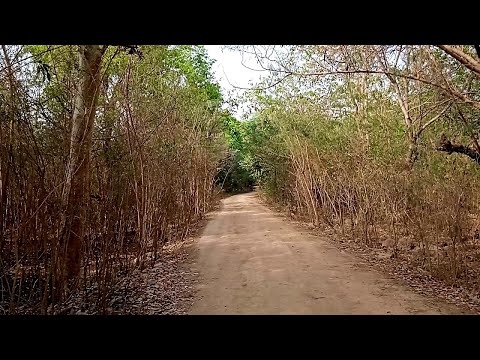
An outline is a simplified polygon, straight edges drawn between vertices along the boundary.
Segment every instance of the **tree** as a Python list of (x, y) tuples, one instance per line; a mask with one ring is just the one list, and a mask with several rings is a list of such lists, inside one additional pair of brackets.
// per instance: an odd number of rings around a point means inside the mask
[[(451, 90), (451, 93), (458, 98), (467, 104), (472, 104), (475, 109), (480, 109), (479, 102), (466, 95), (462, 95), (465, 91), (470, 92), (475, 89), (478, 93), (478, 80), (480, 77), (480, 61), (474, 58), (472, 49), (467, 47), (444, 45), (439, 45), (438, 47), (457, 61), (462, 66), (469, 71), (468, 75), (462, 77), (463, 83), (463, 92), (456, 90)], [(448, 154), (455, 153), (464, 154), (472, 159), (478, 164), (480, 164), (480, 146), (478, 140), (478, 134), (480, 129), (475, 121), (468, 121), (465, 116), (461, 105), (457, 104), (456, 108), (458, 116), (469, 133), (473, 147), (459, 144), (452, 144), (443, 133), (441, 136), (437, 150), (447, 152)], [(480, 46), (475, 45), (476, 56), (480, 58)], [(454, 81), (447, 82), (450, 89), (453, 89), (453, 85)], [(474, 78), (477, 78), (476, 88), (472, 89), (473, 87)], [(473, 116), (477, 117), (478, 113)]]
[(86, 218), (86, 200), (89, 193), (91, 147), (92, 147), (92, 134), (101, 79), (101, 61), (108, 46), (90, 45), (80, 45), (78, 52), (79, 75), (74, 108), (71, 123), (70, 148), (62, 196), (63, 217), (61, 224), (61, 237), (60, 242), (66, 254), (63, 272), (68, 279), (72, 279), (79, 274), (81, 262), (80, 252), (84, 238), (84, 229)]
[[(373, 76), (383, 75), (388, 78), (404, 118), (406, 139), (409, 145), (406, 159), (407, 167), (411, 169), (418, 155), (418, 141), (423, 132), (447, 114), (454, 104), (458, 110), (458, 105), (463, 104), (480, 110), (480, 102), (472, 93), (473, 78), (479, 77), (480, 63), (473, 55), (473, 47), (440, 45), (439, 48), (456, 59), (457, 65), (439, 55), (435, 46), (403, 46), (289, 46), (276, 47), (266, 46), (245, 46), (241, 50), (254, 56), (261, 69), (269, 71), (271, 75), (262, 88), (267, 89), (276, 87), (288, 78), (295, 77), (303, 82), (309, 77), (320, 83), (320, 78), (334, 77), (347, 79), (354, 75), (363, 77), (359, 90), (366, 92), (366, 75)], [(470, 71), (471, 75), (457, 76), (462, 73), (457, 64)], [(475, 145), (472, 151), (476, 152), (479, 147)], [(476, 135), (472, 135), (474, 144)]]

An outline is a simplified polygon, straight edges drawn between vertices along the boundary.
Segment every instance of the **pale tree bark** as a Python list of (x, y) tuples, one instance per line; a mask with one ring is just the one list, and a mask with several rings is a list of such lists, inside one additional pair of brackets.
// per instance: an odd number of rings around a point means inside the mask
[(451, 56), (474, 73), (478, 77), (480, 77), (480, 61), (475, 59), (471, 56), (463, 51), (460, 46), (442, 45), (438, 45), (438, 47)]
[(66, 172), (65, 181), (62, 194), (63, 216), (61, 220), (61, 244), (65, 261), (62, 270), (67, 279), (75, 278), (79, 273), (81, 262), (81, 249), (84, 236), (86, 212), (86, 200), (89, 189), (90, 165), (90, 156), (92, 140), (92, 134), (100, 83), (101, 60), (107, 46), (89, 45), (80, 45), (79, 50), (79, 68), (80, 72), (74, 109), (71, 122), (70, 149)]

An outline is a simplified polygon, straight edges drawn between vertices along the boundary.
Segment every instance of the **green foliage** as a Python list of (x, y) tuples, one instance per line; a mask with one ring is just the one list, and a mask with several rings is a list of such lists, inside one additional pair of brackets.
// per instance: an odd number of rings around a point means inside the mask
[(213, 60), (209, 58), (205, 48), (202, 46), (181, 45), (179, 46), (170, 46), (167, 48), (168, 54), (166, 62), (171, 67), (178, 70), (181, 74), (185, 76), (186, 80), (189, 85), (198, 89), (210, 102), (210, 107), (214, 108), (219, 106), (223, 100), (220, 90), (220, 86), (214, 81), (211, 68), (214, 62)]
[(222, 167), (218, 173), (216, 183), (229, 193), (239, 193), (253, 190), (255, 183), (255, 179), (253, 175), (254, 170), (252, 166), (250, 149), (247, 143), (247, 123), (238, 120), (228, 113), (224, 115), (224, 130), (226, 139), (229, 145), (229, 155), (225, 160)]
[[(3, 291), (0, 308), (12, 308), (17, 301), (37, 312), (53, 311), (52, 301), (59, 301), (70, 295), (63, 271), (66, 258), (61, 236), (70, 224), (69, 218), (62, 223), (66, 203), (78, 217), (85, 236), (80, 236), (81, 248), (79, 259), (83, 267), (80, 287), (98, 289), (83, 301), (96, 304), (108, 302), (109, 287), (119, 276), (156, 258), (158, 252), (166, 242), (183, 239), (214, 203), (214, 185), (219, 168), (230, 159), (229, 142), (225, 136), (225, 113), (221, 109), (223, 98), (211, 70), (212, 61), (202, 46), (140, 46), (141, 55), (131, 54), (122, 47), (109, 46), (102, 59), (97, 105), (79, 110), (96, 112), (90, 140), (87, 136), (72, 143), (72, 114), (85, 74), (79, 73), (79, 46), (59, 46), (33, 45), (6, 49), (23, 64), (14, 68), (13, 77), (5, 69), (5, 55), (0, 50), (0, 175), (9, 174), (9, 181), (3, 183), (0, 205), (0, 243), (2, 250), (0, 280), (2, 284), (15, 284), (8, 293)], [(84, 175), (85, 193), (78, 202), (64, 196), (70, 155), (80, 147), (86, 156)], [(248, 183), (248, 176), (237, 158), (230, 176), (231, 190), (236, 191)], [(22, 228), (20, 244), (12, 237)], [(234, 147), (238, 153), (241, 148), (241, 138)], [(52, 287), (59, 291), (52, 300)], [(20, 280), (15, 269), (23, 269)]]
[[(453, 142), (476, 150), (480, 131), (477, 76), (451, 56), (432, 46), (382, 47), (312, 46), (308, 47), (292, 47), (291, 55), (280, 59), (278, 71), (265, 81), (265, 90), (254, 89), (249, 95), (258, 113), (244, 124), (244, 153), (248, 155), (248, 164), (263, 193), (272, 201), (285, 207), (294, 216), (318, 226), (325, 225), (370, 247), (381, 247), (397, 258), (402, 251), (414, 265), (451, 282), (467, 279), (466, 273), (475, 271), (476, 261), (468, 263), (477, 246), (472, 234), (478, 233), (480, 214), (479, 202), (480, 166), (465, 154), (439, 151), (439, 140), (445, 137)], [(471, 100), (465, 101), (440, 88), (446, 84)], [(274, 88), (270, 86), (290, 69), (300, 77), (292, 75)], [(378, 73), (387, 68), (395, 77)], [(464, 52), (474, 55), (472, 48), (463, 47)], [(345, 71), (353, 68), (362, 70), (357, 73)], [(476, 277), (470, 277), (469, 281), (476, 286)], [(329, 76), (313, 75), (329, 72)], [(372, 69), (372, 74), (362, 69)]]

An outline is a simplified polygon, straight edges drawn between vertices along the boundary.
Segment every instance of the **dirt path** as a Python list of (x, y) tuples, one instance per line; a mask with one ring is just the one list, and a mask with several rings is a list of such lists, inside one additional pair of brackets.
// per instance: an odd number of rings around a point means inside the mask
[(214, 214), (196, 245), (192, 270), (199, 273), (196, 297), (191, 310), (191, 314), (453, 314), (464, 313), (458, 308), (435, 299), (424, 297), (369, 267), (359, 259), (340, 250), (326, 240), (300, 231), (288, 221), (261, 204), (255, 193), (232, 196), (223, 200), (221, 209)]

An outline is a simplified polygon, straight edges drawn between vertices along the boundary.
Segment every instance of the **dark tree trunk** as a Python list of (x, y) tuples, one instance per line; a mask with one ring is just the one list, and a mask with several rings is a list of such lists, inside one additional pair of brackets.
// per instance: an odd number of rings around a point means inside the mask
[(449, 154), (454, 153), (458, 153), (463, 154), (473, 159), (476, 163), (480, 165), (480, 153), (477, 151), (467, 146), (463, 145), (452, 144), (450, 140), (447, 139), (445, 135), (442, 135), (437, 150), (440, 151), (446, 152)]

